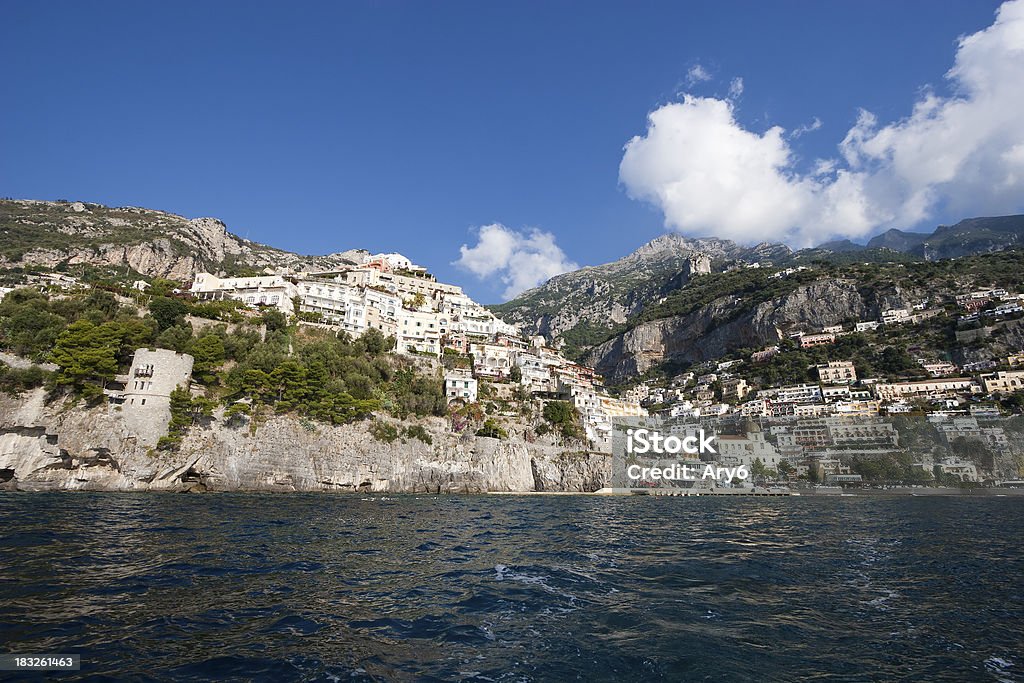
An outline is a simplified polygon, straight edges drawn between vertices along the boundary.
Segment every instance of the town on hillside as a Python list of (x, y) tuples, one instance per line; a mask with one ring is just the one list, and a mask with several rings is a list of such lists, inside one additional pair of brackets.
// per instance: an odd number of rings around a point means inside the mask
[[(204, 303), (231, 302), (241, 305), (231, 313), (246, 311), (254, 317), (276, 310), (300, 327), (318, 329), (356, 339), (370, 331), (395, 340), (394, 352), (418, 359), (438, 359), (444, 368), (444, 392), (450, 408), (473, 404), (486, 397), (510, 400), (524, 396), (572, 404), (582, 428), (581, 434), (594, 450), (610, 451), (613, 420), (617, 417), (647, 415), (637, 401), (612, 397), (594, 370), (566, 359), (542, 337), (523, 338), (517, 327), (506, 323), (465, 294), (459, 286), (438, 282), (434, 276), (399, 253), (371, 255), (364, 252), (360, 263), (326, 272), (297, 272), (287, 268), (269, 269), (263, 274), (232, 277), (203, 272), (173, 291), (173, 296), (189, 300), (201, 307)], [(20, 286), (59, 291), (83, 291), (90, 286), (69, 274), (50, 272), (27, 275), (22, 282), (0, 289), (0, 296)], [(117, 381), (105, 383), (108, 397), (121, 401), (148, 400), (149, 409), (161, 403), (158, 397), (130, 396), (137, 383), (153, 385), (151, 367), (140, 381), (135, 362), (128, 374), (114, 378), (127, 386), (127, 394)], [(151, 287), (147, 280), (135, 280), (130, 288), (141, 295)]]
[[(735, 352), (667, 375), (638, 377), (624, 385), (607, 388), (598, 372), (560, 354), (560, 340), (524, 335), (453, 285), (443, 283), (402, 255), (361, 253), (360, 262), (326, 271), (308, 272), (279, 267), (237, 276), (201, 272), (166, 295), (191, 303), (192, 323), (201, 328), (226, 309), (235, 320), (259, 318), (273, 312), (300, 328), (357, 340), (368, 333), (393, 340), (395, 353), (441, 371), (448, 411), (478, 404), (514, 406), (527, 399), (569, 404), (572, 414), (558, 419), (574, 426), (564, 433), (582, 439), (591, 451), (610, 453), (617, 419), (648, 417), (699, 421), (718, 430), (723, 446), (716, 462), (726, 466), (747, 465), (764, 483), (806, 481), (853, 486), (871, 480), (944, 483), (1009, 482), (1020, 480), (1020, 463), (1000, 418), (1020, 412), (1024, 397), (1024, 349), (1007, 355), (1002, 362), (986, 361), (959, 365), (928, 352), (914, 358), (891, 346), (874, 359), (864, 337), (953, 316), (965, 336), (984, 334), (987, 325), (1024, 316), (1024, 295), (997, 288), (961, 292), (946, 306), (924, 300), (904, 308), (883, 309), (877, 320), (862, 320), (816, 329), (779, 330), (779, 343), (738, 356)], [(168, 410), (170, 389), (192, 381), (193, 368), (179, 362), (181, 347), (163, 362), (157, 352), (139, 349), (129, 371), (104, 383), (104, 393), (110, 401), (127, 404), (142, 431), (155, 420), (137, 418)], [(85, 280), (62, 272), (32, 272), (0, 289), (0, 296), (19, 287), (32, 287), (56, 297), (90, 289)], [(892, 421), (902, 416), (922, 418), (931, 426), (938, 449), (918, 448), (912, 458)], [(809, 355), (824, 361), (807, 367), (814, 381), (766, 382), (766, 369)], [(119, 289), (145, 299), (152, 282), (139, 279)], [(501, 436), (501, 410), (487, 412), (500, 419), (477, 434)], [(173, 369), (168, 381), (154, 381), (154, 368)], [(807, 268), (778, 269), (771, 277), (783, 279)]]

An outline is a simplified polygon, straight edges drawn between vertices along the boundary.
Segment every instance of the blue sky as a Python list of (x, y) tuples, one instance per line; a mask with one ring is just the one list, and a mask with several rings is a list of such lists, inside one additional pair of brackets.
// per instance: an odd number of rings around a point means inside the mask
[[(959, 81), (944, 77), (960, 54), (957, 39), (992, 26), (999, 3), (984, 0), (873, 2), (487, 2), (199, 3), (6, 1), (0, 31), (0, 59), (6, 94), (0, 126), (0, 196), (79, 200), (165, 209), (191, 217), (216, 215), (242, 236), (298, 252), (322, 253), (356, 247), (402, 252), (485, 302), (494, 302), (563, 268), (612, 261), (670, 228), (688, 234), (721, 234), (745, 241), (773, 238), (797, 244), (835, 236), (864, 237), (887, 227), (930, 227), (970, 214), (1020, 210), (1014, 168), (993, 161), (1020, 131), (1007, 122), (966, 152), (977, 183), (1009, 178), (1012, 192), (963, 200), (947, 190), (949, 180), (906, 171), (900, 145), (920, 150), (920, 136), (935, 138), (936, 109), (971, 97), (970, 73)], [(963, 53), (967, 67), (985, 70), (1021, 36), (1014, 28), (995, 48)], [(743, 176), (735, 198), (728, 187), (695, 185), (695, 174), (714, 166), (729, 183), (737, 171), (721, 159), (734, 159)], [(838, 174), (859, 179), (854, 193), (818, 160), (838, 160)], [(722, 144), (699, 152), (694, 147), (720, 133)], [(926, 101), (935, 100), (915, 124), (912, 109)], [(881, 191), (895, 183), (907, 185), (896, 198)], [(725, 205), (700, 202), (702, 194), (725, 197)], [(856, 149), (838, 150), (852, 130)], [(938, 124), (966, 127), (952, 115)]]

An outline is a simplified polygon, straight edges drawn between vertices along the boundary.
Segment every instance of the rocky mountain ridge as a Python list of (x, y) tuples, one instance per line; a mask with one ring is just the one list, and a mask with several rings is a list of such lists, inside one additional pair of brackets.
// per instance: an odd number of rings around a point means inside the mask
[(364, 252), (356, 250), (321, 256), (303, 256), (246, 240), (230, 232), (221, 220), (209, 217), (190, 219), (173, 213), (135, 207), (110, 207), (86, 202), (54, 202), (30, 200), (0, 200), (0, 267), (48, 268), (53, 269), (82, 265), (120, 269), (127, 268), (140, 275), (188, 281), (198, 272), (205, 270), (234, 272), (241, 268), (260, 270), (267, 267), (291, 267), (297, 269), (329, 269), (356, 262)]
[(967, 218), (953, 225), (940, 225), (931, 233), (908, 232), (893, 228), (871, 238), (864, 246), (848, 240), (838, 240), (819, 245), (816, 249), (839, 253), (881, 249), (907, 254), (931, 261), (997, 251), (1024, 245), (1024, 215)]
[(746, 248), (729, 240), (710, 238), (689, 238), (672, 233), (660, 236), (620, 260), (597, 266), (591, 266), (553, 277), (541, 286), (525, 292), (514, 300), (489, 308), (506, 321), (520, 325), (525, 333), (543, 335), (550, 338), (563, 337), (569, 344), (571, 354), (574, 347), (583, 348), (606, 337), (610, 332), (649, 305), (685, 285), (693, 275), (710, 272), (721, 262), (752, 262), (790, 258), (792, 252), (786, 245), (766, 243)]

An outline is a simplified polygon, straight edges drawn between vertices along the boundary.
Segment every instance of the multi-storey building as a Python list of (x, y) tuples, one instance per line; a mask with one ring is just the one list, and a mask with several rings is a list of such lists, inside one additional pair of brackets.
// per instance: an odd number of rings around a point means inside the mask
[(445, 375), (445, 394), (449, 402), (455, 400), (459, 400), (469, 403), (476, 402), (478, 394), (478, 381), (474, 378), (469, 370), (457, 369), (453, 369), (448, 371)]
[(834, 343), (836, 339), (836, 335), (833, 333), (821, 333), (817, 334), (808, 334), (800, 336), (800, 344), (802, 348), (810, 348)]
[(822, 398), (821, 387), (816, 384), (802, 384), (782, 387), (758, 390), (757, 397), (767, 399), (774, 403), (813, 403), (820, 402)]
[(208, 273), (198, 273), (193, 282), (189, 292), (196, 298), (203, 300), (224, 300), (229, 299), (242, 302), (251, 307), (273, 307), (287, 314), (294, 313), (293, 298), (299, 295), (299, 288), (290, 280), (280, 275), (271, 275), (254, 277), (220, 278)]
[(817, 365), (817, 371), (819, 376), (819, 380), (824, 384), (850, 384), (856, 382), (857, 378), (855, 367), (853, 362), (847, 361), (835, 361), (825, 364)]
[(981, 375), (981, 379), (986, 393), (1009, 393), (1024, 390), (1024, 371), (1007, 371)]
[(722, 383), (722, 398), (727, 401), (740, 401), (744, 399), (750, 391), (750, 388), (745, 380), (741, 378), (726, 379)]
[(905, 397), (919, 396), (930, 397), (938, 397), (946, 395), (964, 393), (981, 393), (981, 387), (971, 378), (955, 378), (951, 379), (939, 379), (894, 383), (880, 383), (873, 386), (877, 398), (887, 401), (893, 401)]

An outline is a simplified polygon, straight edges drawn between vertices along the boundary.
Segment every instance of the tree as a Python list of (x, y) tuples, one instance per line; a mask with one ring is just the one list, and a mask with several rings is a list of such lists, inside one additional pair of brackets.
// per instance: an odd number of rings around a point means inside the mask
[(194, 359), (193, 372), (202, 384), (209, 384), (215, 380), (213, 372), (225, 359), (225, 350), (223, 340), (217, 334), (206, 334), (195, 341), (191, 346), (190, 353)]
[(181, 353), (187, 353), (190, 351), (193, 339), (192, 334), (192, 327), (185, 325), (176, 325), (165, 330), (156, 338), (155, 343), (157, 347), (168, 349)]
[(98, 398), (101, 394), (101, 388), (92, 382), (101, 383), (114, 377), (117, 370), (117, 355), (122, 342), (123, 329), (115, 323), (105, 323), (99, 326), (87, 320), (80, 320), (71, 324), (58, 336), (51, 358), (60, 368), (55, 377), (55, 385), (71, 388), (87, 398)]
[(268, 333), (273, 332), (280, 332), (286, 330), (288, 326), (288, 319), (280, 310), (276, 309), (270, 309), (264, 312), (261, 317), (263, 323), (266, 327)]
[(212, 415), (213, 402), (198, 397), (194, 399), (188, 389), (178, 386), (170, 393), (169, 397), (171, 418), (168, 424), (168, 434), (158, 440), (157, 448), (161, 450), (170, 450), (176, 448), (189, 428), (193, 425), (200, 415)]
[(18, 354), (38, 358), (52, 349), (56, 339), (66, 324), (65, 319), (46, 310), (45, 306), (40, 308), (36, 303), (28, 303), (19, 306), (8, 307), (0, 321), (0, 344)]
[(395, 338), (386, 336), (379, 330), (370, 328), (359, 339), (360, 344), (367, 354), (372, 356), (376, 356), (389, 351), (395, 348), (396, 342)]
[(753, 481), (764, 480), (767, 471), (766, 467), (760, 458), (755, 458), (751, 465), (751, 473)]
[(161, 296), (157, 296), (152, 299), (149, 306), (150, 313), (157, 322), (159, 330), (163, 331), (175, 326), (182, 324), (188, 309), (185, 303), (180, 300)]
[(787, 478), (792, 475), (795, 470), (786, 460), (780, 460), (777, 465), (777, 469), (780, 474), (786, 476)]
[(165, 278), (154, 278), (147, 292), (154, 297), (167, 297), (172, 294), (174, 290), (179, 288), (179, 283)]
[(521, 382), (522, 378), (522, 373), (521, 368), (517, 365), (513, 365), (510, 371), (509, 376), (510, 380), (515, 383)]
[(559, 427), (563, 435), (568, 438), (579, 438), (581, 434), (578, 422), (576, 409), (572, 404), (566, 401), (551, 401), (544, 405), (543, 414), (544, 419), (553, 425)]
[(501, 439), (507, 438), (507, 433), (497, 422), (492, 419), (488, 418), (480, 429), (477, 430), (476, 434), (477, 436)]

